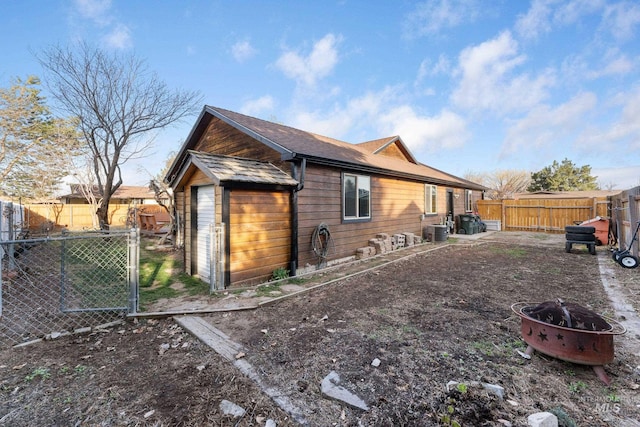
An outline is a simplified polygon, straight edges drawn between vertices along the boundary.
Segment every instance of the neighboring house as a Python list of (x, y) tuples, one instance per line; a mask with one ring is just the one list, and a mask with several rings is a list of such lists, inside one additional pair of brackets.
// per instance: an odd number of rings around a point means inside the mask
[[(127, 186), (121, 185), (112, 196), (110, 202), (114, 204), (134, 205), (151, 204), (157, 204), (154, 196), (154, 192), (145, 186)], [(82, 192), (80, 184), (70, 184), (70, 193), (59, 197), (60, 202), (64, 204), (89, 204), (83, 192)], [(99, 186), (93, 186), (92, 193), (96, 195), (100, 194)]]
[[(184, 234), (186, 271), (207, 281), (215, 281), (217, 288), (268, 279), (277, 268), (286, 268), (293, 275), (300, 269), (351, 257), (379, 233), (393, 234), (407, 232), (422, 236), (423, 228), (430, 224), (442, 224), (447, 217), (475, 210), (475, 201), (482, 198), (484, 187), (419, 163), (398, 136), (357, 144), (353, 144), (206, 105), (164, 179), (173, 188)], [(329, 250), (325, 259), (320, 259), (313, 246), (313, 237), (321, 223), (330, 234)], [(221, 241), (210, 241), (211, 232), (217, 225)], [(217, 257), (212, 255), (220, 247), (225, 248)]]

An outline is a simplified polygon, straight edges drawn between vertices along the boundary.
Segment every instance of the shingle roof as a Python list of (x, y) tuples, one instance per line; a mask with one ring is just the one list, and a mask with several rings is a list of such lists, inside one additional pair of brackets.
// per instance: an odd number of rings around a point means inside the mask
[[(371, 150), (370, 145), (357, 145), (283, 125), (248, 116), (228, 110), (211, 106), (206, 106), (180, 152), (186, 154), (186, 150), (192, 148), (199, 138), (206, 130), (206, 126), (213, 117), (217, 117), (279, 152), (283, 160), (290, 160), (304, 158), (311, 162), (366, 171), (419, 180), (432, 183), (462, 186), (480, 190), (484, 187), (420, 163), (414, 163), (386, 156), (375, 154)], [(171, 169), (175, 175), (179, 166), (185, 159), (177, 158)], [(388, 142), (390, 138), (382, 138)]]
[(280, 169), (269, 163), (248, 159), (242, 159), (235, 157), (217, 155), (189, 150), (193, 164), (210, 177), (218, 185), (222, 182), (235, 182), (264, 184), (288, 186), (296, 186), (298, 182)]
[(402, 153), (409, 162), (418, 164), (418, 162), (399, 136), (395, 134), (395, 136), (388, 137), (360, 143), (357, 144), (358, 146), (367, 150), (373, 153), (373, 154), (384, 153), (387, 148), (393, 145)]

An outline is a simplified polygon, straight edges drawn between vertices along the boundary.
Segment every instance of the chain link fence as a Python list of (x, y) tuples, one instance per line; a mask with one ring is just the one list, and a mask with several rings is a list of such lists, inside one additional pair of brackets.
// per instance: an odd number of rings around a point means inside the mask
[(94, 233), (78, 235), (64, 234), (58, 237), (4, 241), (0, 241), (0, 346), (5, 347), (49, 336), (56, 336), (112, 322), (137, 311), (138, 296), (139, 235), (136, 231), (126, 232)]

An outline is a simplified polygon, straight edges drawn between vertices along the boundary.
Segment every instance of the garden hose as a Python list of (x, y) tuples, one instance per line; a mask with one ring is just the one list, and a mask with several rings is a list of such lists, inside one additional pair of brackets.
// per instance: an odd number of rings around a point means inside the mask
[(315, 254), (318, 258), (318, 266), (321, 266), (326, 260), (328, 253), (330, 244), (332, 244), (331, 234), (329, 228), (325, 223), (320, 223), (315, 229), (312, 235), (312, 247)]

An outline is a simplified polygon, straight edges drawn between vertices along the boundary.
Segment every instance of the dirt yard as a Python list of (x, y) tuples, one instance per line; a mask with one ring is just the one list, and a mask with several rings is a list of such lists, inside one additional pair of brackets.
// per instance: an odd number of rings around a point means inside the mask
[[(563, 426), (636, 426), (634, 419), (640, 418), (640, 337), (634, 333), (616, 337), (615, 361), (605, 367), (612, 384), (606, 387), (589, 367), (568, 363), (536, 353), (529, 361), (517, 354), (526, 348), (520, 336), (520, 320), (509, 308), (515, 302), (540, 302), (560, 297), (608, 316), (615, 316), (600, 279), (598, 257), (611, 264), (615, 277), (611, 277), (637, 311), (640, 307), (640, 269), (626, 271), (612, 262), (604, 247), (596, 257), (578, 248), (566, 254), (562, 242), (540, 235), (513, 234), (507, 239), (460, 240), (449, 245), (430, 246), (430, 250), (256, 310), (219, 313), (205, 318), (245, 347), (243, 359), (260, 372), (265, 383), (277, 389), (299, 408), (309, 426), (422, 426), (451, 425), (476, 426), (526, 426), (528, 414), (545, 410), (557, 413)], [(176, 325), (172, 319), (150, 319), (126, 322), (101, 331), (0, 351), (0, 426), (62, 425), (141, 426), (263, 426), (271, 419), (280, 427), (298, 424), (228, 362)], [(322, 397), (319, 384), (333, 370), (340, 376), (342, 385), (368, 403), (368, 412)], [(247, 410), (243, 416), (224, 415), (220, 407), (221, 400), (228, 400)], [(493, 384), (504, 388), (503, 399), (475, 384)], [(451, 381), (459, 382), (458, 386), (445, 387)]]

